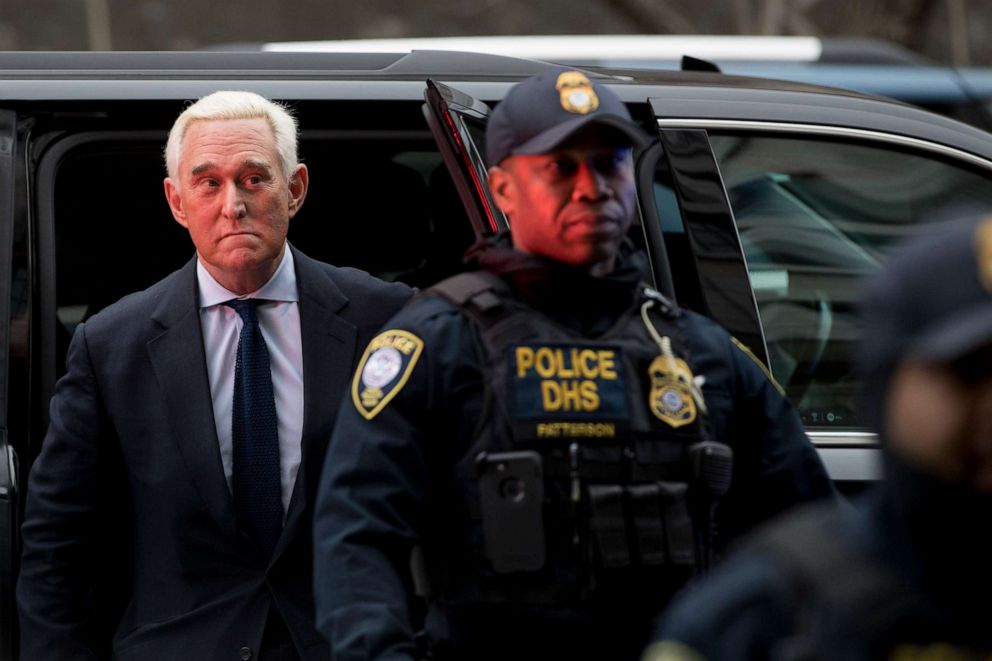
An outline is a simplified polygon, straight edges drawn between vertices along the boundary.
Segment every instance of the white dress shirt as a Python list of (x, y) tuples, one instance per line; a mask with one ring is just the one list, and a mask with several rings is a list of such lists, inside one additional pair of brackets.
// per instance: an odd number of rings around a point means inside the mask
[(268, 301), (255, 306), (260, 328), (268, 350), (278, 425), (281, 489), (284, 517), (287, 512), (301, 459), (301, 443), (304, 414), (304, 392), (301, 329), (296, 278), (292, 254), (287, 245), (282, 261), (271, 278), (259, 290), (240, 296), (229, 291), (215, 280), (198, 259), (197, 268), (200, 315), (215, 422), (224, 472), (230, 489), (233, 463), (232, 418), (235, 369), (239, 336), (243, 323), (239, 313), (222, 303), (236, 298), (245, 299), (259, 298)]

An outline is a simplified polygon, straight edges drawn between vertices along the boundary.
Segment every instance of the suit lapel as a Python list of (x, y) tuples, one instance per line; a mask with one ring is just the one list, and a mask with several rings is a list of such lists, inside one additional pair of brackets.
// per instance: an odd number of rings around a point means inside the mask
[(197, 301), (196, 262), (195, 258), (176, 274), (176, 279), (151, 317), (163, 327), (163, 332), (147, 343), (147, 348), (171, 422), (173, 434), (191, 475), (211, 514), (230, 535), (237, 535), (232, 499), (224, 475), (214, 417)]
[(327, 272), (324, 266), (293, 249), (293, 254), (300, 298), (301, 337), (303, 352), (304, 404), (304, 420), (301, 445), (301, 463), (289, 508), (286, 525), (275, 553), (276, 557), (295, 535), (315, 489), (331, 432), (331, 426), (343, 392), (352, 375), (357, 341), (357, 328), (337, 314), (349, 303), (347, 298)]

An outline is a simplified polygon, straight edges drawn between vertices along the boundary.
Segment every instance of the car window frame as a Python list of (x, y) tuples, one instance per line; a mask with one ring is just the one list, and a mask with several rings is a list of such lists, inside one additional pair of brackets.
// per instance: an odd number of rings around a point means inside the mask
[[(760, 360), (767, 365), (767, 350), (755, 296), (750, 281), (741, 240), (727, 193), (707, 132), (698, 128), (661, 128), (658, 133), (667, 159), (695, 270), (696, 282), (688, 283), (684, 277), (675, 277), (676, 293), (682, 285), (695, 287), (694, 297), (701, 301), (702, 309), (696, 310), (717, 321), (749, 349)], [(643, 186), (639, 190), (642, 207), (652, 204), (649, 190)]]
[(509, 225), (505, 216), (495, 203), (486, 184), (487, 170), (482, 151), (469, 131), (466, 122), (486, 123), (492, 110), (483, 102), (453, 87), (428, 78), (424, 94), (423, 113), (445, 164), (451, 176), (477, 236), (491, 236), (508, 229)]
[(12, 344), (11, 330), (12, 292), (14, 269), (13, 250), (16, 216), (16, 197), (18, 137), (18, 116), (14, 110), (0, 108), (0, 269), (9, 276), (0, 279), (0, 532), (0, 630), (0, 659), (13, 659), (16, 647), (16, 614), (14, 587), (19, 558), (18, 532), (19, 528), (18, 459), (8, 434), (9, 415), (8, 401)]
[[(719, 112), (711, 112), (712, 117), (679, 117), (658, 115), (658, 104), (653, 104), (659, 132), (692, 129), (704, 131), (708, 134), (715, 132), (741, 134), (745, 132), (755, 135), (770, 134), (800, 138), (836, 138), (845, 142), (864, 143), (870, 145), (889, 145), (913, 152), (928, 152), (944, 159), (963, 161), (968, 166), (987, 170), (992, 182), (992, 158), (960, 147), (942, 143), (929, 136), (884, 131), (876, 127), (846, 126), (841, 124), (843, 117), (835, 117), (831, 124), (819, 124), (725, 117), (719, 117)], [(877, 469), (864, 463), (857, 452), (866, 448), (875, 448), (878, 444), (878, 435), (865, 429), (837, 431), (807, 428), (807, 434), (823, 453), (828, 452), (832, 463), (831, 474), (845, 474), (845, 479), (860, 480), (877, 478)], [(736, 228), (736, 220), (724, 190), (730, 216)], [(992, 139), (986, 144), (992, 155)], [(874, 462), (877, 466), (880, 460), (877, 456)]]
[[(40, 378), (35, 391), (40, 399), (47, 402), (54, 395), (58, 372), (57, 361), (64, 358), (58, 355), (56, 338), (57, 310), (57, 269), (55, 208), (56, 202), (56, 182), (58, 171), (68, 156), (87, 145), (105, 145), (118, 144), (129, 148), (137, 143), (164, 144), (168, 132), (153, 130), (128, 130), (114, 131), (90, 130), (73, 133), (53, 140), (39, 156), (36, 168), (37, 177), (36, 228), (37, 245), (35, 249), (37, 286), (37, 315), (34, 322), (37, 326), (38, 349), (34, 353), (34, 360), (39, 361), (36, 373)], [(48, 407), (41, 407), (40, 429), (47, 429), (49, 422)]]

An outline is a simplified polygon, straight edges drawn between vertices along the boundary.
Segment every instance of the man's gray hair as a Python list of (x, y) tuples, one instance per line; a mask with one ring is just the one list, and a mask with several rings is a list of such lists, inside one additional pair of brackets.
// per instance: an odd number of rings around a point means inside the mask
[(170, 132), (165, 149), (165, 159), (168, 176), (175, 181), (177, 173), (182, 141), (191, 122), (209, 120), (266, 119), (273, 132), (282, 170), (287, 181), (291, 178), (298, 163), (297, 146), (297, 122), (288, 108), (252, 92), (242, 91), (218, 91), (201, 98), (185, 109), (176, 120)]

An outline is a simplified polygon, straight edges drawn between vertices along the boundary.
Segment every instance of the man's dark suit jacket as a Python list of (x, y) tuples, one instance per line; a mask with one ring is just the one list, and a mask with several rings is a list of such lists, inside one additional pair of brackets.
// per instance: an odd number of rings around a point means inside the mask
[[(361, 271), (322, 264), (294, 250), (301, 323), (305, 399), (301, 462), (283, 533), (271, 559), (264, 558), (236, 525), (232, 499), (223, 473), (209, 388), (197, 300), (196, 259), (145, 291), (128, 296), (78, 327), (67, 356), (67, 374), (59, 381), (51, 405), (51, 425), (30, 475), (23, 535), (23, 559), (17, 590), (21, 630), (22, 660), (100, 658), (111, 644), (108, 623), (117, 629), (112, 638), (113, 656), (123, 660), (235, 660), (257, 655), (270, 602), (277, 606), (304, 661), (328, 660), (330, 650), (313, 625), (311, 519), (315, 490), (337, 408), (350, 381), (357, 356), (378, 329), (413, 293), (406, 285), (384, 283)], [(106, 616), (118, 597), (124, 617)]]

